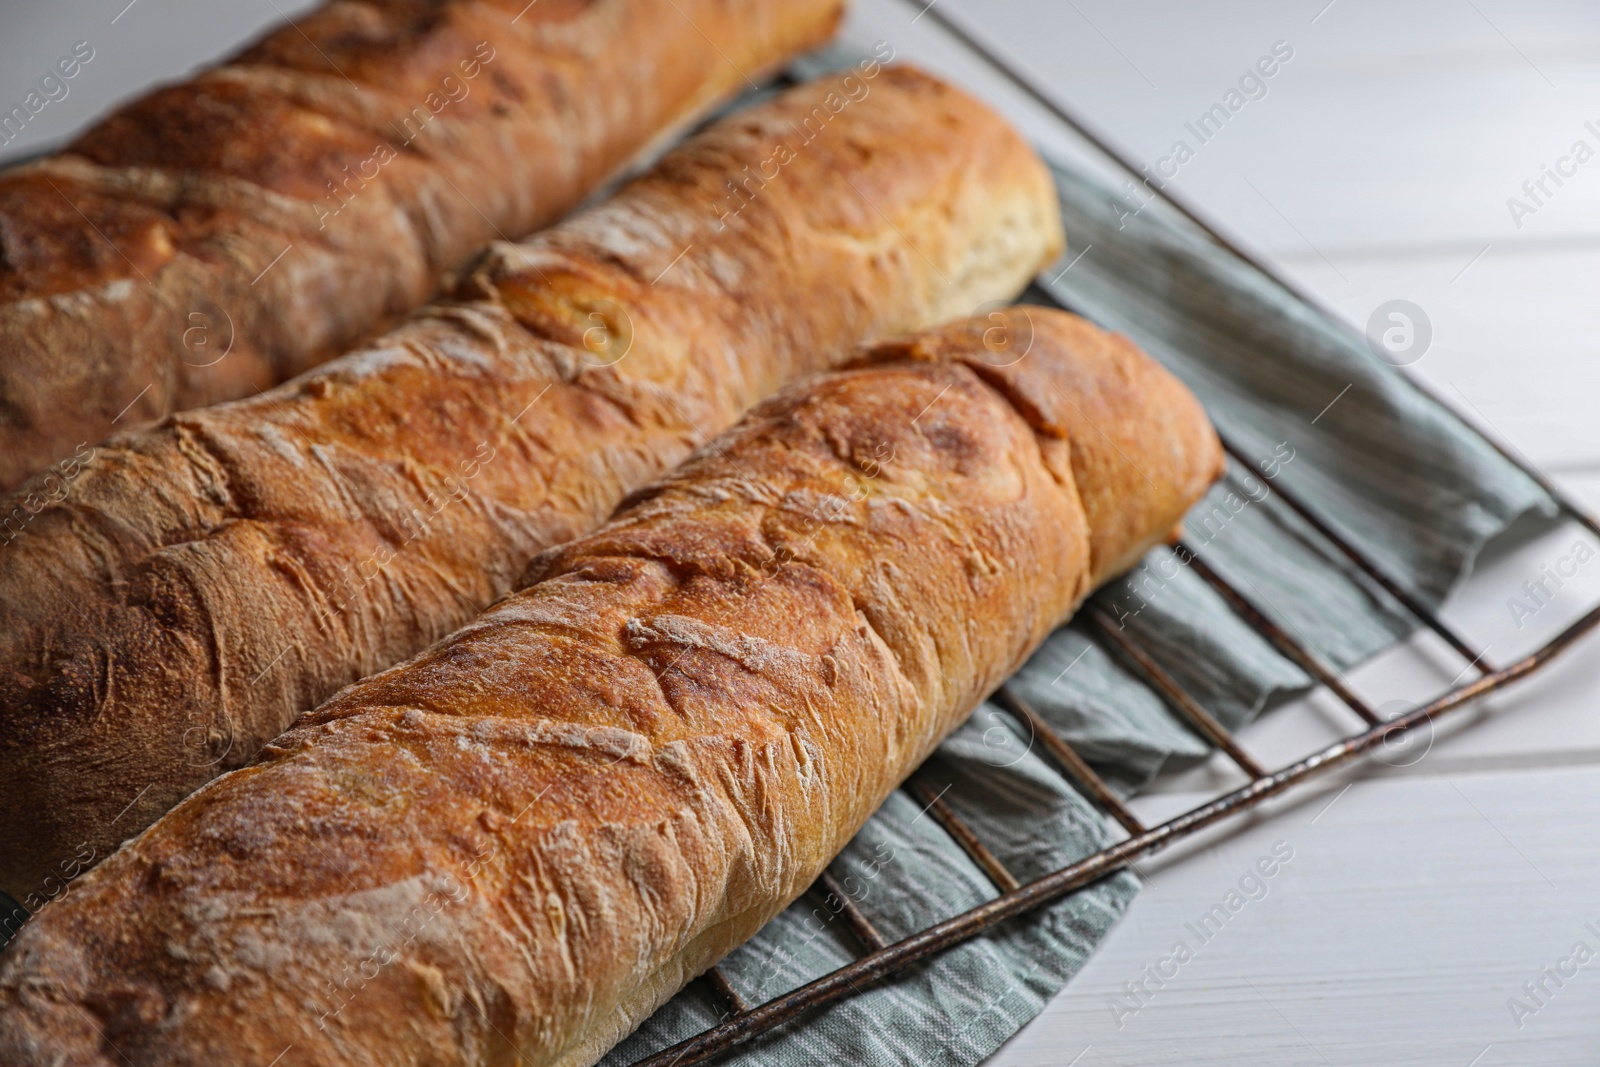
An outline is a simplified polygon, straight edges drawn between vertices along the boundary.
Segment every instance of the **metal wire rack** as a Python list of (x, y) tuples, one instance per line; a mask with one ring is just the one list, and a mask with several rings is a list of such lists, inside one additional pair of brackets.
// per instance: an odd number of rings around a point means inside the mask
[[(631, 1067), (685, 1067), (708, 1060), (796, 1018), (856, 994), (885, 978), (979, 936), (997, 924), (1033, 912), (1206, 828), (1243, 816), (1270, 799), (1358, 759), (1537, 671), (1600, 625), (1598, 605), (1540, 648), (1507, 665), (1494, 667), (1467, 637), (1455, 631), (1299, 497), (1275, 483), (1276, 497), (1467, 663), (1461, 675), (1478, 675), (1406, 713), (1386, 721), (1344, 683), (1332, 665), (1280, 626), (1186, 543), (1173, 546), (1180, 560), (1215, 591), (1239, 618), (1357, 715), (1366, 728), (1276, 770), (1267, 770), (1113, 618), (1091, 600), (1077, 615), (1091, 636), (1155, 691), (1172, 710), (1232, 761), (1249, 782), (1156, 826), (1146, 827), (1081, 755), (1008, 685), (1002, 685), (992, 699), (1025, 728), (1067, 780), (1129, 834), (1127, 838), (1065, 867), (1022, 884), (987, 847), (970, 825), (914, 775), (904, 787), (990, 879), (999, 896), (890, 944), (832, 874), (825, 872), (808, 891), (841, 915), (862, 953), (855, 961), (759, 1005), (751, 1005), (722, 971), (714, 967), (703, 979), (724, 1010), (721, 1023), (634, 1063)], [(946, 14), (918, 4), (921, 11), (983, 62), (1128, 173), (1138, 175), (1134, 163)], [(1226, 249), (1309, 305), (1318, 302), (1214, 230), (1174, 194), (1162, 193), (1166, 201)], [(1545, 476), (1491, 438), (1487, 442), (1546, 491), (1564, 514), (1600, 538), (1600, 522), (1563, 496)], [(1235, 462), (1250, 470), (1250, 459), (1226, 437), (1223, 445)], [(1062, 303), (1036, 287), (1029, 297)], [(1428, 393), (1414, 378), (1405, 378), (1415, 389)]]

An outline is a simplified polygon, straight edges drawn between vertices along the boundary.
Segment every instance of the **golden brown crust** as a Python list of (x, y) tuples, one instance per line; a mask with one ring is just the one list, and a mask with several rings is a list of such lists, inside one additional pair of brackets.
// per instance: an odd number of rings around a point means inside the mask
[[(63, 499), (42, 507), (0, 555), (0, 809), (30, 814), (0, 821), (0, 887), (31, 906), (85, 849), (100, 858), (213, 775), (246, 763), (262, 745), (341, 686), (413, 654), (466, 621), (510, 587), (535, 552), (592, 528), (626, 493), (656, 476), (784, 382), (842, 359), (861, 341), (940, 321), (1015, 292), (1059, 249), (1059, 222), (1048, 176), (1027, 145), (989, 110), (933, 79), (901, 67), (802, 87), (708, 129), (612, 199), (521, 245), (497, 245), (462, 283), (458, 301), (429, 309), (373, 345), (254, 399), (172, 417), (159, 429), (116, 437), (84, 463)], [(795, 155), (733, 215), (727, 181), (792, 140)], [(858, 96), (808, 142), (797, 130), (849, 78)], [(0, 506), (8, 514), (45, 487), (35, 478)]]
[(113, 114), (59, 154), (0, 177), (0, 490), (108, 433), (166, 414), (256, 392), (340, 353), (429, 297), (440, 276), (495, 236), (521, 235), (558, 217), (659, 136), (796, 51), (826, 40), (840, 16), (840, 0), (336, 0), (191, 81), (156, 90)]
[[(1147, 373), (1148, 362), (1126, 336), (1101, 330), (1077, 316), (1040, 314), (1038, 308), (1018, 306), (967, 319), (913, 337), (885, 342), (871, 356), (961, 362), (1007, 396), (1041, 437), (1047, 461), (1062, 479), (1069, 475), (1078, 486), (1091, 530), (1091, 585), (1096, 587), (1130, 568), (1153, 546), (1173, 533), (1194, 501), (1224, 472), (1225, 458), (1214, 436), (1198, 432), (1206, 417), (1190, 392), (1171, 375)], [(1072, 354), (1066, 361), (1045, 362), (1029, 358), (1035, 346)], [(1143, 416), (1150, 409), (1166, 411), (1169, 418), (1155, 422)], [(1193, 452), (1200, 440), (1215, 446), (1200, 455)]]
[[(21, 1067), (47, 1062), (36, 1049), (66, 1050), (73, 1067), (111, 1067), (101, 1036), (132, 1066), (195, 1067), (222, 1053), (247, 1062), (289, 1048), (284, 1067), (331, 1062), (364, 1067), (404, 1062), (588, 1064), (686, 981), (754, 932), (807, 886), (898, 782), (1074, 608), (1091, 587), (1090, 525), (1079, 499), (1119, 496), (1152, 523), (1135, 541), (1160, 535), (1177, 494), (1194, 496), (1216, 470), (1220, 449), (1198, 405), (1147, 356), (1059, 312), (1031, 309), (1038, 336), (1003, 388), (986, 383), (981, 338), (948, 331), (903, 362), (904, 345), (875, 352), (875, 364), (793, 385), (637, 499), (594, 534), (543, 554), (529, 573), (537, 581), (412, 661), (348, 688), (269, 747), (257, 764), (225, 777), (184, 803), (25, 928), (0, 969), (0, 1050)], [(1144, 477), (1051, 461), (1054, 442), (1072, 451), (1097, 428), (1044, 422), (1012, 398), (1030, 393), (1085, 407), (1092, 393), (1107, 432), (1159, 439)]]

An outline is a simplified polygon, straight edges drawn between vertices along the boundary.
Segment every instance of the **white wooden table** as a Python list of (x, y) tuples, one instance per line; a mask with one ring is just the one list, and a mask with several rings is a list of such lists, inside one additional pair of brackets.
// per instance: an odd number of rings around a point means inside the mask
[[(1333, 0), (936, 0), (940, 13), (963, 20), (1136, 156), (1155, 164), (1199, 116), (1280, 40), (1294, 53), (1222, 130), (1179, 169), (1174, 186), (1230, 236), (1255, 249), (1359, 327), (1384, 300), (1405, 297), (1425, 309), (1435, 332), (1429, 353), (1412, 369), (1471, 419), (1513, 445), (1594, 510), (1600, 510), (1599, 313), (1591, 288), (1600, 272), (1600, 155), (1514, 218), (1506, 202), (1583, 140), (1600, 154), (1600, 7), (1583, 0)], [(1149, 884), (1084, 972), (991, 1062), (1009, 1067), (1157, 1064), (1592, 1064), (1600, 1047), (1600, 853), (1593, 841), (1600, 796), (1600, 646), (1592, 640), (1543, 677), (1440, 733), (1423, 759), (1356, 771), (1235, 831), (1185, 846), (1142, 867)], [(0, 9), (0, 103), (8, 108), (78, 40), (96, 49), (65, 100), (50, 104), (0, 159), (58, 140), (119, 97), (199, 64), (309, 5), (307, 0), (63, 0)], [(1519, 633), (1504, 601), (1578, 538), (1568, 531), (1488, 563), (1446, 614), (1505, 660), (1600, 598), (1600, 560)], [(879, 41), (989, 97), (1049, 148), (1075, 152), (1041, 113), (951, 43), (911, 0), (858, 0), (846, 34), (863, 45)], [(1355, 725), (1316, 699), (1278, 712), (1245, 731), (1242, 740), (1267, 762), (1287, 761)], [(1423, 640), (1352, 674), (1374, 704), (1440, 690), (1460, 666)], [(1294, 857), (1203, 947), (1193, 925), (1281, 841)], [(1212, 766), (1160, 784), (1134, 805), (1148, 821), (1182, 810), (1230, 779)], [(1574, 968), (1577, 941), (1597, 954), (1558, 985), (1542, 968)], [(1176, 969), (1169, 961), (1179, 939), (1196, 951)]]
[[(1513, 4), (1502, 0), (1183, 3), (1098, 0), (939, 0), (939, 12), (963, 21), (1137, 158), (1156, 164), (1178, 139), (1199, 145), (1187, 128), (1281, 40), (1294, 55), (1177, 173), (1173, 186), (1228, 235), (1258, 252), (1358, 327), (1387, 299), (1415, 301), (1433, 322), (1433, 347), (1412, 369), (1473, 421), (1509, 442), (1592, 510), (1600, 508), (1600, 311), (1588, 287), (1600, 268), (1600, 155), (1516, 220), (1505, 202), (1582, 139), (1600, 153), (1600, 70), (1600, 9), (1591, 4)], [(1247, 826), (1142, 864), (1148, 883), (1124, 920), (1068, 989), (990, 1062), (1008, 1067), (1186, 1064), (1592, 1064), (1600, 1047), (1600, 858), (1589, 837), (1600, 803), (1600, 644), (1592, 639), (1544, 678), (1499, 697), (1459, 728), (1442, 728), (1423, 758), (1403, 757), (1347, 775)], [(1505, 601), (1579, 537), (1569, 530), (1486, 564), (1445, 614), (1504, 661), (1600, 600), (1600, 559), (1519, 633)], [(1049, 144), (1054, 130), (1040, 113), (947, 41), (911, 1), (867, 0), (848, 29), (858, 41), (891, 40), (899, 52), (982, 91)], [(1321, 699), (1277, 712), (1242, 733), (1244, 744), (1272, 766), (1321, 746), (1357, 723)], [(1461, 664), (1422, 640), (1351, 674), (1371, 703), (1420, 698), (1448, 685)], [(1193, 927), (1281, 841), (1294, 859), (1203, 946)], [(1133, 805), (1148, 822), (1180, 812), (1233, 780), (1220, 764), (1159, 785)], [(1571, 958), (1580, 940), (1596, 955), (1586, 967)], [(1545, 966), (1577, 970), (1558, 987)], [(1186, 963), (1173, 959), (1179, 940), (1194, 952)]]

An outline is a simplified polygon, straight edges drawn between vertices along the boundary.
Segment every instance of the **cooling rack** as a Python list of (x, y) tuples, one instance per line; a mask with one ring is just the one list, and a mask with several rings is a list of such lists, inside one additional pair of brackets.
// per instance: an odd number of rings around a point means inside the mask
[[(1436, 721), (1537, 672), (1600, 625), (1600, 605), (1593, 608), (1539, 648), (1512, 662), (1495, 667), (1470, 640), (1440, 619), (1419, 597), (1341, 534), (1336, 525), (1296, 494), (1275, 482), (1274, 495), (1466, 663), (1459, 677), (1477, 674), (1402, 715), (1385, 720), (1343, 681), (1332, 665), (1274, 621), (1258, 602), (1226, 579), (1190, 544), (1173, 545), (1177, 558), (1221, 596), (1233, 613), (1363, 721), (1365, 728), (1273, 771), (1260, 764), (1094, 597), (1075, 616), (1088, 634), (1160, 697), (1165, 705), (1235, 764), (1249, 781), (1156, 826), (1145, 826), (1090, 764), (1017, 693), (1004, 684), (991, 698), (1034, 738), (1064, 778), (1126, 832), (1126, 838), (1071, 864), (1023, 883), (1010, 872), (970, 824), (914, 775), (904, 787), (987, 876), (999, 896), (893, 942), (884, 937), (855, 899), (826, 871), (808, 891), (842, 919), (861, 953), (853, 962), (761, 1004), (751, 1004), (722, 970), (713, 967), (702, 979), (723, 1010), (719, 1024), (635, 1062), (631, 1067), (687, 1067), (713, 1058), (782, 1025), (867, 990), (883, 980), (975, 938), (1002, 922), (1032, 913), (1207, 828), (1238, 819), (1275, 798), (1387, 745), (1404, 744), (1410, 731), (1425, 732)], [(919, 10), (984, 63), (1129, 174), (1139, 175), (1135, 164), (986, 45), (930, 5)], [(1563, 495), (1541, 472), (1441, 404), (1470, 430), (1541, 487), (1564, 515), (1600, 538), (1600, 523)], [(1319, 307), (1316, 300), (1215, 230), (1175, 194), (1156, 193), (1222, 247), (1309, 306)], [(1073, 310), (1038, 284), (1028, 293), (1029, 300)], [(1235, 463), (1250, 471), (1250, 458), (1224, 435), (1223, 446)], [(1418, 380), (1405, 375), (1410, 386), (1439, 403)]]

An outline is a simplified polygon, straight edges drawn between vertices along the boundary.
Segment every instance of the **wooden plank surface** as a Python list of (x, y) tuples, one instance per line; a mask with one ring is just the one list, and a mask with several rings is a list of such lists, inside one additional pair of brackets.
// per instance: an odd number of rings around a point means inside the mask
[[(964, 20), (1138, 157), (1155, 166), (1194, 121), (1280, 40), (1295, 54), (1171, 180), (1227, 233), (1259, 250), (1357, 326), (1383, 301), (1398, 297), (1421, 304), (1435, 329), (1431, 351), (1412, 369), (1460, 410), (1557, 475), (1562, 486), (1600, 512), (1599, 312), (1593, 290), (1600, 263), (1600, 157), (1590, 161), (1518, 220), (1505, 202), (1583, 138), (1599, 151), (1600, 53), (1600, 8), (1589, 2), (1326, 0), (936, 0), (940, 13)], [(1570, 957), (1576, 941), (1600, 952), (1600, 857), (1591, 837), (1600, 803), (1600, 649), (1592, 641), (1546, 679), (1497, 699), (1463, 728), (1442, 731), (1419, 761), (1406, 756), (1338, 781), (1240, 832), (1188, 846), (1143, 867), (1150, 884), (1073, 986), (990, 1062), (1007, 1067), (1119, 1064), (1591, 1064), (1600, 1040), (1600, 957), (1534, 1000), (1521, 987)], [(64, 0), (0, 9), (0, 101), (10, 107), (75, 41), (89, 40), (97, 57), (0, 160), (63, 139), (122, 95), (177, 75), (301, 11), (313, 1)], [(846, 35), (863, 45), (886, 39), (899, 54), (956, 79), (1000, 105), (1048, 148), (1070, 157), (1082, 150), (917, 14), (926, 0), (857, 0)], [(1505, 651), (1531, 640), (1600, 595), (1599, 563), (1528, 627), (1515, 628), (1505, 601), (1574, 540), (1561, 533), (1491, 562), (1449, 609), (1451, 619)], [(1268, 762), (1290, 758), (1354, 724), (1316, 699), (1276, 713), (1244, 733), (1245, 743)], [(1415, 698), (1445, 683), (1458, 667), (1425, 641), (1352, 673), (1374, 702)], [(1160, 784), (1136, 805), (1150, 821), (1183, 809), (1228, 778), (1214, 767)], [(1203, 946), (1188, 928), (1232, 890), (1252, 895)], [(1280, 841), (1294, 853), (1260, 889), (1239, 884)], [(1193, 959), (1167, 964), (1178, 940), (1190, 941)], [(1509, 997), (1538, 1010), (1513, 1018)], [(1141, 981), (1148, 991), (1132, 1001), (1126, 983)]]

